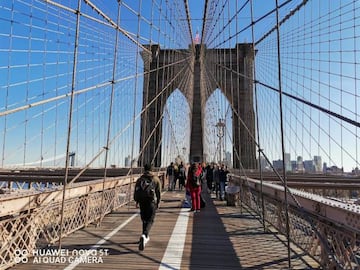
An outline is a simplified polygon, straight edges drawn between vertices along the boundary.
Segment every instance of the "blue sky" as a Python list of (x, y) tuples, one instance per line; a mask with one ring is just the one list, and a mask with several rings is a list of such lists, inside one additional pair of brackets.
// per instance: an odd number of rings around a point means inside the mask
[[(39, 164), (40, 159), (45, 160), (64, 155), (66, 149), (69, 99), (61, 96), (71, 93), (75, 32), (75, 15), (68, 11), (37, 0), (30, 3), (23, 1), (1, 2), (0, 7), (0, 97), (0, 156), (3, 164)], [(360, 72), (357, 49), (360, 42), (359, 3), (351, 0), (336, 2), (312, 0), (280, 27), (281, 40), (282, 86), (284, 91), (357, 121), (359, 112), (359, 76)], [(186, 48), (190, 41), (187, 25), (180, 7), (183, 2), (174, 2), (171, 9), (151, 9), (151, 1), (144, 1), (140, 12), (145, 19), (138, 24), (138, 16), (131, 10), (138, 10), (140, 1), (123, 1), (120, 26), (127, 32), (120, 35), (117, 65), (113, 119), (111, 136), (114, 140), (111, 156), (111, 162), (122, 164), (125, 156), (139, 152), (139, 144), (133, 137), (139, 137), (143, 76), (134, 77), (144, 71), (138, 45), (129, 41), (129, 37), (142, 44), (160, 43), (163, 48)], [(77, 92), (74, 105), (73, 129), (70, 150), (76, 151), (79, 164), (85, 164), (100, 152), (106, 142), (113, 67), (115, 32), (102, 17), (89, 6), (82, 2), (82, 12), (89, 18), (81, 17), (76, 79), (74, 86)], [(285, 97), (284, 106), (286, 149), (294, 160), (298, 154), (309, 160), (313, 155), (321, 155), (326, 162), (350, 169), (356, 166), (360, 149), (358, 129)], [(224, 14), (218, 16), (222, 4), (221, 0), (219, 6), (208, 6), (216, 10), (211, 27), (207, 29), (208, 48), (234, 47), (235, 43), (252, 42), (250, 22), (250, 6), (248, 1), (225, 2)], [(258, 86), (260, 110), (259, 114), (260, 142), (271, 160), (281, 158), (278, 94), (262, 86)], [(256, 74), (258, 80), (273, 87), (278, 88), (276, 35), (274, 31), (257, 45)], [(202, 30), (203, 0), (188, 0), (190, 11), (193, 35)], [(276, 24), (275, 12), (255, 24), (254, 33), (256, 42)], [(274, 8), (275, 1), (254, 0), (253, 5), (255, 21)], [(106, 5), (101, 1), (92, 1), (100, 10), (115, 22), (117, 15), (117, 6)], [(293, 0), (280, 9), (281, 19), (302, 1)], [(76, 7), (75, 2), (58, 1), (71, 9)], [(104, 157), (102, 153), (95, 164), (101, 167)], [(19, 112), (3, 115), (12, 109), (18, 108)], [(155, 27), (151, 27), (148, 20), (152, 17)], [(63, 160), (52, 162), (60, 166)], [(237, 22), (233, 17), (238, 9)], [(30, 105), (36, 105), (26, 109), (20, 108)]]

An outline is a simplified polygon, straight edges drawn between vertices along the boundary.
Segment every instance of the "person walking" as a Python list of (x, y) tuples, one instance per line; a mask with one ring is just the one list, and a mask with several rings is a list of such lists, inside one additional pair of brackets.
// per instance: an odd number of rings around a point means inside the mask
[(140, 207), (140, 214), (142, 222), (142, 234), (139, 241), (139, 247), (138, 247), (140, 251), (144, 250), (145, 246), (150, 239), (149, 234), (155, 218), (156, 211), (159, 207), (161, 199), (161, 183), (158, 177), (152, 173), (152, 165), (146, 164), (144, 167), (144, 174), (136, 181), (134, 193), (134, 199), (136, 202), (136, 207)]
[(209, 193), (211, 193), (213, 189), (213, 185), (214, 171), (214, 164), (212, 163), (208, 165), (207, 164), (206, 171), (206, 175), (207, 189)]
[(225, 187), (227, 179), (227, 175), (229, 172), (223, 163), (221, 166), (219, 170), (219, 176), (220, 194), (220, 199), (221, 201), (225, 199)]
[(186, 171), (185, 166), (184, 168), (183, 162), (181, 162), (178, 168), (179, 168), (178, 178), (179, 180), (179, 190), (182, 190), (183, 187), (185, 187)]
[(169, 166), (167, 168), (166, 172), (166, 176), (168, 179), (168, 190), (171, 191), (175, 188), (174, 184), (175, 170), (174, 164), (172, 161)]
[(214, 183), (213, 190), (215, 192), (216, 196), (217, 200), (218, 199), (220, 195), (219, 192), (220, 194), (220, 190), (219, 173), (219, 165), (217, 164), (214, 165), (213, 175), (213, 179)]
[(202, 166), (197, 163), (193, 163), (190, 168), (188, 173), (186, 185), (186, 189), (189, 190), (191, 198), (192, 206), (193, 207), (189, 210), (194, 212), (200, 212), (201, 204), (201, 197), (200, 199), (201, 191), (201, 184)]

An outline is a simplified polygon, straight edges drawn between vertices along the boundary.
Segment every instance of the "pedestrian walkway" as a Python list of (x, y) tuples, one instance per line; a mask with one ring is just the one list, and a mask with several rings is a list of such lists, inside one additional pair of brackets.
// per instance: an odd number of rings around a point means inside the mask
[[(69, 270), (76, 269), (80, 270), (99, 269), (200, 269), (288, 269), (287, 249), (285, 245), (286, 241), (278, 235), (264, 232), (260, 223), (250, 212), (244, 209), (240, 213), (240, 208), (227, 206), (225, 202), (206, 196), (207, 206), (199, 213), (189, 212), (189, 208), (182, 208), (184, 197), (184, 192), (164, 192), (161, 206), (156, 216), (154, 225), (150, 234), (150, 240), (143, 251), (138, 251), (138, 243), (141, 231), (141, 223), (138, 210), (133, 203), (105, 217), (100, 226), (91, 225), (64, 238), (62, 242), (63, 252), (56, 263), (53, 255), (40, 253), (25, 264), (19, 264), (11, 269), (18, 270), (64, 269)], [(293, 247), (292, 252), (292, 269), (318, 269), (316, 263)], [(49, 248), (43, 249), (49, 253)], [(75, 259), (77, 253), (82, 253)]]

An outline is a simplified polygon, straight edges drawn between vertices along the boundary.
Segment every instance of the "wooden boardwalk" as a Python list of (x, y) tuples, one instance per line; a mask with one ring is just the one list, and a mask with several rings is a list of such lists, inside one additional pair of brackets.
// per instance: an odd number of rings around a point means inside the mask
[[(63, 254), (59, 257), (54, 257), (48, 254), (39, 254), (24, 264), (21, 263), (10, 269), (22, 270), (75, 269), (79, 270), (100, 269), (200, 269), (288, 269), (287, 249), (283, 237), (270, 233), (264, 233), (261, 224), (246, 210), (235, 207), (226, 206), (226, 202), (215, 200), (207, 195), (207, 206), (199, 213), (189, 212), (189, 208), (183, 208), (184, 192), (164, 192), (161, 206), (157, 213), (156, 219), (150, 234), (150, 240), (143, 251), (138, 251), (138, 245), (141, 229), (141, 220), (135, 205), (126, 207), (105, 217), (100, 226), (91, 225), (63, 239), (62, 244)], [(291, 256), (292, 269), (319, 269), (316, 263), (294, 247)], [(86, 256), (79, 256), (76, 260), (76, 253), (87, 252), (92, 252)], [(48, 248), (40, 251), (47, 253), (52, 249)]]

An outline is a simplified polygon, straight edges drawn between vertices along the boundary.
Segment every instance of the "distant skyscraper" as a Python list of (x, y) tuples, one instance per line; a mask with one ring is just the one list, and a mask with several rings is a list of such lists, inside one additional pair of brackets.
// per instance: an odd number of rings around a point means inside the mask
[(321, 156), (314, 156), (314, 162), (315, 172), (317, 172), (318, 173), (323, 171), (323, 166)]
[(291, 171), (294, 172), (296, 171), (297, 167), (297, 161), (293, 160), (292, 162), (291, 160)]
[(125, 159), (125, 167), (130, 167), (131, 163), (131, 158), (129, 154)]
[(285, 169), (288, 173), (288, 171), (292, 171), (291, 161), (290, 157), (290, 153), (286, 153), (284, 154), (285, 164)]
[(306, 172), (314, 172), (315, 170), (314, 161), (312, 160), (305, 160), (304, 163), (304, 168)]
[(304, 172), (304, 167), (303, 160), (302, 156), (298, 156), (297, 158), (297, 162), (296, 169), (298, 172)]
[(280, 160), (274, 160), (273, 163), (273, 167), (277, 170), (282, 170), (283, 166), (283, 161), (279, 159)]

